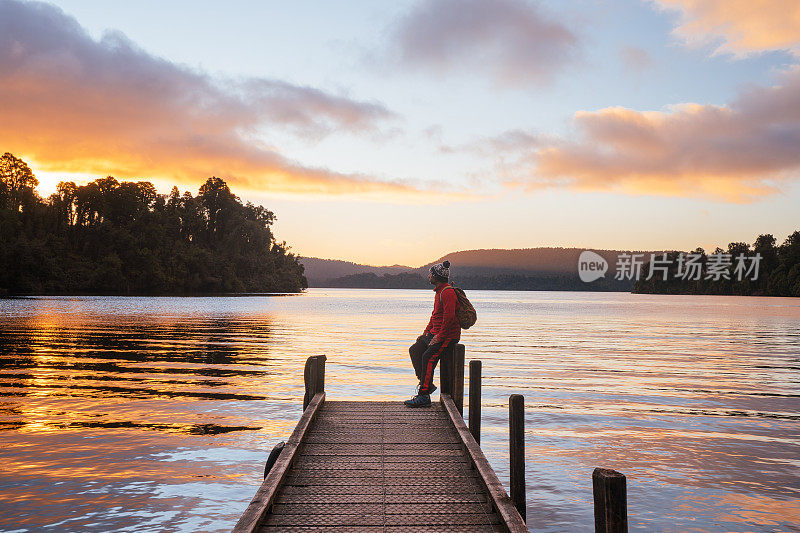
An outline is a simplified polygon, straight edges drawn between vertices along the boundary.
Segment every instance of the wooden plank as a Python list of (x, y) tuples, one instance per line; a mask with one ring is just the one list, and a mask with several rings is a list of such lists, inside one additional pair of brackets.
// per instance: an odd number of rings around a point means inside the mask
[(326, 402), (323, 392), (313, 398), (278, 461), (235, 528), (234, 533), (261, 531), (394, 531), (483, 532), (506, 531), (521, 533), (528, 530), (468, 429), (449, 395), (443, 395), (442, 402), (425, 409), (410, 409), (397, 402)]
[[(507, 529), (502, 524), (482, 525), (456, 525), (442, 524), (436, 526), (435, 532), (440, 533), (507, 533)], [(391, 527), (387, 525), (382, 531), (385, 533), (431, 533), (432, 529), (428, 526), (413, 526), (407, 525)]]
[(285, 479), (287, 484), (302, 485), (314, 484), (319, 485), (336, 485), (341, 486), (377, 483), (387, 486), (393, 484), (413, 484), (417, 480), (424, 480), (425, 484), (435, 485), (439, 483), (480, 483), (481, 479), (479, 475), (466, 475), (455, 473), (445, 473), (435, 472), (425, 476), (422, 472), (409, 472), (404, 474), (360, 473), (351, 471), (341, 473), (329, 472), (289, 474)]
[[(409, 459), (405, 456), (396, 456), (357, 455), (337, 456), (299, 455), (297, 460), (301, 460), (305, 468), (368, 468), (384, 464), (388, 468), (394, 468), (398, 465), (409, 465)], [(472, 464), (462, 455), (455, 455), (451, 456), (414, 456), (413, 463), (423, 467), (439, 465), (447, 465)]]
[(443, 481), (420, 486), (407, 483), (383, 485), (321, 485), (311, 486), (307, 484), (293, 485), (286, 483), (281, 487), (280, 495), (318, 495), (322, 496), (335, 495), (386, 495), (387, 497), (395, 495), (426, 495), (437, 496), (441, 495), (486, 494), (485, 487), (477, 481), (467, 483), (463, 482)]
[[(457, 494), (450, 493), (436, 494), (420, 493), (422, 494), (400, 494), (392, 495), (391, 501), (393, 505), (402, 504), (423, 504), (446, 503), (455, 504), (478, 503), (489, 503), (488, 495), (484, 494), (465, 493)], [(373, 503), (376, 499), (374, 494), (338, 494), (328, 495), (308, 494), (288, 493), (282, 490), (277, 499), (276, 504), (304, 504)]]
[[(380, 526), (366, 527), (344, 526), (294, 526), (290, 527), (282, 526), (275, 527), (265, 526), (258, 531), (265, 533), (388, 533), (431, 533), (431, 528), (427, 526)], [(489, 526), (479, 525), (437, 526), (436, 531), (440, 533), (484, 533), (503, 532), (507, 531), (505, 527), (498, 524)]]
[[(341, 455), (376, 454), (380, 455), (382, 449), (381, 444), (365, 445), (352, 445), (342, 444), (336, 445), (328, 443), (324, 443), (314, 444), (304, 443), (302, 450), (303, 454), (324, 455), (328, 454)], [(397, 444), (395, 445), (384, 445), (383, 448), (387, 453), (387, 455), (403, 455), (407, 454), (422, 455), (426, 454), (435, 455), (441, 453), (452, 453), (454, 450), (460, 453), (463, 446), (459, 443), (452, 443), (433, 445), (426, 448), (421, 448), (418, 446)]]
[(452, 422), (480, 478), (504, 523), (511, 533), (528, 533), (528, 528), (485, 457), (481, 449), (473, 437), (449, 395), (442, 395), (441, 402)]
[(319, 527), (342, 526), (405, 526), (427, 526), (430, 532), (434, 526), (479, 525), (489, 526), (501, 523), (500, 517), (496, 514), (476, 513), (452, 514), (423, 514), (417, 513), (409, 514), (387, 515), (379, 513), (371, 514), (342, 514), (276, 515), (270, 514), (265, 521), (265, 526), (281, 526), (285, 527), (302, 526), (306, 527), (315, 526)]
[(232, 533), (252, 533), (256, 531), (263, 521), (277, 494), (278, 490), (288, 471), (295, 457), (296, 452), (313, 420), (319, 411), (325, 400), (325, 392), (316, 394), (305, 410), (279, 457), (234, 528)]
[(386, 526), (395, 525), (441, 526), (468, 525), (489, 525), (502, 523), (500, 517), (494, 513), (490, 514), (482, 513), (475, 513), (471, 514), (437, 514), (435, 515), (417, 514), (394, 515), (387, 517)]
[(410, 508), (416, 514), (462, 514), (491, 513), (492, 509), (489, 502), (480, 503), (472, 502), (455, 505), (451, 502), (437, 503), (421, 502), (411, 505), (404, 503), (386, 503), (373, 501), (367, 502), (356, 502), (352, 501), (312, 503), (308, 502), (292, 503), (275, 503), (270, 513), (275, 515), (340, 514), (366, 514), (383, 513), (387, 515), (408, 514)]
[(364, 527), (344, 526), (294, 526), (290, 527), (284, 526), (264, 526), (258, 531), (265, 533), (384, 533), (385, 529), (383, 526)]

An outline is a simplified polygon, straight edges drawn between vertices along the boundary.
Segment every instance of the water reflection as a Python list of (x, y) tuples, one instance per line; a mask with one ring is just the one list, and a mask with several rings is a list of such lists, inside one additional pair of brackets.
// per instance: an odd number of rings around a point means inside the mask
[[(255, 491), (268, 449), (291, 432), (301, 412), (303, 362), (308, 355), (327, 353), (328, 394), (334, 398), (395, 399), (407, 397), (414, 383), (405, 348), (424, 326), (431, 302), (430, 291), (313, 290), (297, 297), (175, 298), (48, 298), (0, 300), (0, 487), (0, 529), (83, 531), (228, 531)], [(476, 292), (469, 294), (480, 313), (480, 323), (464, 335), (468, 358), (483, 359), (483, 447), (502, 480), (507, 483), (507, 396), (516, 392), (525, 394), (529, 516), (536, 531), (592, 531), (591, 469), (600, 465), (627, 473), (632, 531), (799, 531), (800, 419), (800, 305), (796, 300), (718, 297), (667, 297), (619, 294)]]

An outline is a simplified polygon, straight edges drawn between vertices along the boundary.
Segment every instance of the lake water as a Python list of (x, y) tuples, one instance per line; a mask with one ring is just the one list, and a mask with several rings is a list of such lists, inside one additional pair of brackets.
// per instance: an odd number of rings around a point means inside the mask
[[(303, 364), (308, 355), (327, 354), (326, 389), (330, 399), (406, 399), (416, 385), (406, 349), (426, 325), (433, 300), (431, 291), (312, 289), (303, 295), (223, 297), (63, 297), (0, 299), (0, 531), (230, 531), (260, 484), (265, 459), (273, 445), (288, 437), (301, 413)], [(551, 532), (593, 532), (591, 472), (597, 466), (615, 469), (627, 475), (630, 530), (635, 531), (751, 532), (800, 531), (800, 299), (539, 292), (470, 291), (480, 322), (462, 336), (468, 358), (484, 361), (482, 447), (503, 483), (508, 487), (508, 395), (525, 395), (528, 517), (532, 530)]]

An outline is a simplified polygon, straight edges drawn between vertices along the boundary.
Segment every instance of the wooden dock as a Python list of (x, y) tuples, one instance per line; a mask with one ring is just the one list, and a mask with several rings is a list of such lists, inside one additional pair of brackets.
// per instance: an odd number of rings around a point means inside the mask
[(324, 389), (324, 356), (310, 358), (306, 365), (306, 406), (300, 421), (235, 528), (234, 533), (284, 531), (400, 532), (528, 532), (519, 512), (502, 486), (463, 419), (463, 350), (461, 346), (460, 364), (442, 361), (442, 400), (424, 408), (408, 408), (401, 402), (370, 402), (326, 401)]

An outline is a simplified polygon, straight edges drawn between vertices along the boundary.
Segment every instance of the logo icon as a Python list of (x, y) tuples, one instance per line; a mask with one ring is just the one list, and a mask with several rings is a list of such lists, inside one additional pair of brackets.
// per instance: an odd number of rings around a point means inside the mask
[(592, 282), (604, 276), (608, 269), (608, 262), (601, 256), (594, 252), (586, 250), (580, 254), (578, 264), (578, 271), (580, 279), (584, 282)]

